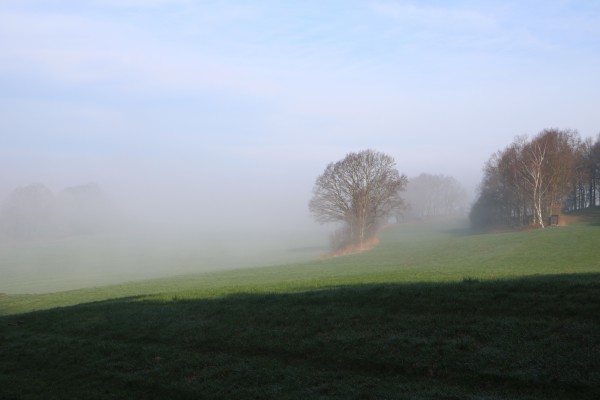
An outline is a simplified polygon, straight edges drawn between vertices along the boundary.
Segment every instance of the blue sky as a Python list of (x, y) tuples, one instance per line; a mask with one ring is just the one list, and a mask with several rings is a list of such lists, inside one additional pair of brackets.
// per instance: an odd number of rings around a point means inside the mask
[(54, 188), (93, 181), (117, 189), (137, 187), (137, 192), (150, 197), (157, 191), (183, 193), (191, 202), (234, 207), (241, 195), (249, 202), (281, 208), (280, 214), (304, 213), (314, 180), (328, 162), (337, 161), (350, 151), (372, 148), (394, 156), (399, 170), (412, 177), (422, 172), (450, 174), (471, 187), (479, 180), (481, 168), (492, 153), (508, 145), (516, 135), (533, 135), (546, 128), (577, 129), (583, 137), (596, 137), (600, 130), (600, 2), (590, 1), (212, 1), (160, 0), (2, 0), (0, 8), (0, 192), (31, 182), (43, 182)]

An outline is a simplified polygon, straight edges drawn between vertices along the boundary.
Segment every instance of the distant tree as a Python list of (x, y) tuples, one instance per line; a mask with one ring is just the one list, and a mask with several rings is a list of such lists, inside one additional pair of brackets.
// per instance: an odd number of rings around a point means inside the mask
[(596, 194), (594, 177), (595, 173), (593, 154), (593, 141), (589, 138), (579, 144), (575, 151), (575, 156), (576, 162), (575, 169), (575, 173), (573, 177), (572, 188), (573, 189), (568, 197), (565, 207), (568, 211), (576, 211), (590, 206), (595, 204), (595, 200)]
[(313, 196), (309, 204), (309, 209), (319, 223), (339, 222), (343, 224), (342, 231), (336, 235), (335, 246), (340, 247), (360, 245), (375, 235), (378, 227), (389, 215), (403, 206), (403, 202), (400, 193), (405, 187), (407, 183), (407, 177), (396, 170), (394, 159), (389, 155), (371, 150), (365, 150), (358, 153), (350, 153), (342, 160), (328, 165), (322, 175), (317, 178), (313, 191)]
[(442, 175), (433, 175), (424, 173), (409, 180), (406, 188), (406, 192), (403, 196), (407, 204), (407, 214), (413, 218), (427, 218), (457, 214), (465, 211), (466, 205), (466, 191), (455, 178)]
[(594, 143), (590, 137), (582, 142), (575, 150), (575, 161), (576, 163), (574, 180), (572, 186), (572, 191), (568, 197), (568, 201), (565, 208), (570, 211), (577, 211), (589, 207), (593, 207), (598, 205), (600, 198), (600, 134)]
[(11, 239), (26, 240), (34, 239), (51, 236), (55, 233), (55, 198), (53, 192), (45, 186), (39, 183), (35, 183), (24, 187), (20, 187), (14, 190), (3, 203), (0, 212), (0, 230), (4, 236)]
[[(484, 175), (479, 188), (479, 196), (472, 207), (469, 215), (472, 225), (477, 228), (484, 228), (492, 226), (503, 226), (512, 225), (514, 216), (518, 218), (518, 214), (514, 214), (514, 209), (510, 206), (515, 204), (517, 197), (513, 191), (514, 187), (510, 158), (514, 155), (508, 149), (504, 152), (499, 152), (493, 155), (486, 163), (484, 169)], [(519, 206), (516, 210), (520, 210)]]
[(595, 142), (591, 148), (590, 155), (590, 161), (589, 165), (590, 171), (590, 188), (591, 206), (595, 206), (600, 205), (600, 133)]
[(91, 184), (75, 186), (64, 189), (57, 196), (48, 188), (41, 184), (37, 183), (15, 189), (0, 206), (0, 237), (16, 240), (29, 240), (59, 237), (67, 235), (76, 235), (96, 233), (107, 229), (113, 220), (114, 214), (107, 196), (97, 185)]

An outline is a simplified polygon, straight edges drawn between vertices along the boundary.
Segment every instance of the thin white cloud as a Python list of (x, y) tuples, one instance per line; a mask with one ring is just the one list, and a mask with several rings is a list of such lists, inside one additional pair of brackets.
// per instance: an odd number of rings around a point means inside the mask
[(2, 16), (6, 22), (0, 32), (5, 40), (0, 55), (0, 71), (17, 75), (29, 72), (65, 84), (74, 83), (113, 84), (129, 90), (171, 90), (189, 92), (201, 90), (223, 90), (235, 92), (258, 94), (275, 90), (275, 86), (267, 79), (256, 74), (249, 68), (210, 54), (211, 49), (193, 48), (172, 49), (158, 37), (134, 26), (76, 15), (58, 14), (35, 14), (13, 13)]
[(190, 4), (193, 0), (88, 0), (86, 1), (84, 0), (83, 3), (87, 3), (92, 5), (105, 7), (118, 8), (153, 8), (167, 6), (171, 6), (175, 5), (178, 6)]
[(491, 16), (477, 11), (453, 8), (426, 6), (419, 6), (409, 3), (374, 2), (370, 4), (374, 11), (381, 15), (400, 20), (410, 20), (415, 23), (438, 29), (450, 26), (464, 28), (488, 29), (496, 26), (495, 18)]
[(444, 7), (440, 6), (418, 5), (410, 3), (373, 2), (371, 8), (375, 14), (397, 22), (399, 27), (406, 27), (414, 36), (413, 40), (420, 46), (435, 48), (438, 51), (452, 52), (461, 51), (499, 53), (518, 51), (529, 51), (533, 50), (545, 52), (557, 50), (557, 43), (539, 32), (540, 28), (529, 21), (522, 21), (522, 13), (526, 6), (519, 4), (510, 4), (498, 5), (496, 9), (482, 6), (471, 8), (464, 8), (453, 6)]
[(27, 8), (62, 7), (68, 8), (71, 7), (87, 7), (111, 9), (150, 9), (169, 6), (182, 6), (194, 3), (194, 0), (78, 0), (75, 4), (69, 0), (3, 0), (3, 7), (13, 7), (22, 9)]

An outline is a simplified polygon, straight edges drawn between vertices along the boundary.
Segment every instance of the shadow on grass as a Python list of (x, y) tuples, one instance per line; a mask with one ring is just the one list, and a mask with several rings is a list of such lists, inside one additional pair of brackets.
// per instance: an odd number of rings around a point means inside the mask
[(170, 295), (124, 298), (0, 318), (0, 398), (79, 398), (267, 398), (290, 399), (319, 398), (392, 398), (439, 399), (486, 398), (531, 399), (535, 398), (590, 399), (600, 397), (600, 274), (545, 276), (492, 282), (466, 278), (463, 282), (450, 284), (388, 284), (347, 286), (297, 293), (243, 293), (208, 299)]

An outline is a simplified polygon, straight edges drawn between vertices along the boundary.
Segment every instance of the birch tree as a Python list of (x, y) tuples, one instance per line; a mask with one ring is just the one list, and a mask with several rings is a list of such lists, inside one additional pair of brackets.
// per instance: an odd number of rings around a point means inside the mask
[(523, 177), (523, 181), (529, 190), (533, 208), (533, 223), (544, 227), (543, 208), (543, 199), (549, 187), (549, 180), (544, 173), (544, 165), (547, 155), (547, 142), (544, 140), (537, 140), (528, 144), (523, 148), (522, 153), (519, 159), (520, 171)]

